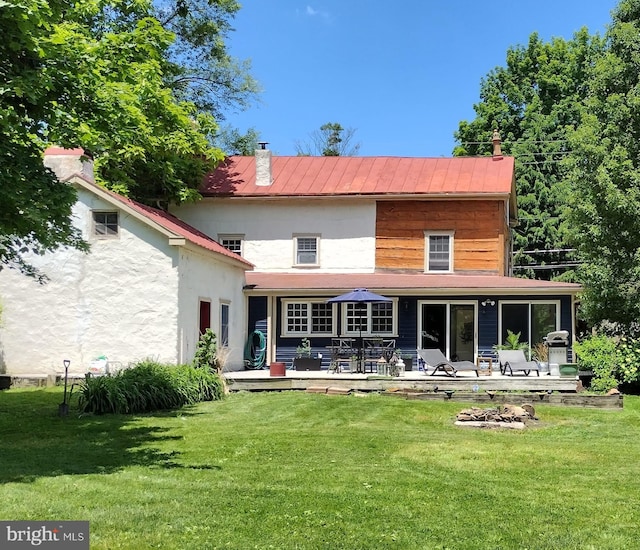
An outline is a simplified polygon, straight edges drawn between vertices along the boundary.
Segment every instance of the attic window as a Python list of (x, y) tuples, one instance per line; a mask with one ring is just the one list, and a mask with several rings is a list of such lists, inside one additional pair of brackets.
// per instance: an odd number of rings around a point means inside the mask
[(118, 212), (116, 211), (111, 212), (101, 211), (93, 211), (93, 228), (94, 226), (93, 235), (99, 237), (114, 237), (118, 236)]

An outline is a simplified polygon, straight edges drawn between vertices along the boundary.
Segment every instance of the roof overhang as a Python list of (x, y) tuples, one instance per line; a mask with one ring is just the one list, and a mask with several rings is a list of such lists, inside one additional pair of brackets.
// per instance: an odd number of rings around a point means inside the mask
[(421, 295), (476, 295), (485, 293), (517, 295), (522, 296), (576, 295), (582, 288), (579, 284), (537, 280), (486, 274), (444, 274), (406, 273), (268, 273), (254, 272), (246, 272), (247, 293), (251, 295), (313, 295), (340, 294), (361, 287), (382, 294), (391, 294), (400, 296)]

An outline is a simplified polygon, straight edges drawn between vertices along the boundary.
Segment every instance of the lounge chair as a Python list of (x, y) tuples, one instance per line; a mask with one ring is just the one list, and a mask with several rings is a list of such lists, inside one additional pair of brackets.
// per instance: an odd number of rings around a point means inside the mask
[(479, 367), (474, 363), (470, 361), (449, 361), (440, 349), (419, 349), (417, 351), (419, 358), (424, 364), (426, 373), (426, 367), (433, 368), (432, 376), (441, 371), (446, 375), (455, 377), (459, 371), (474, 371), (479, 377)]
[(528, 376), (530, 372), (535, 371), (538, 377), (540, 374), (540, 364), (536, 361), (529, 361), (527, 360), (523, 350), (497, 350), (501, 374), (505, 375), (505, 374), (513, 376), (514, 372), (521, 372), (526, 376)]

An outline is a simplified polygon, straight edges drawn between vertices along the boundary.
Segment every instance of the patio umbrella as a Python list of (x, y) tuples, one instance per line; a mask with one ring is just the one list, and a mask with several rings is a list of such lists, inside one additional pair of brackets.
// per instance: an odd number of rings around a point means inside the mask
[[(361, 304), (381, 302), (389, 302), (393, 299), (371, 292), (365, 288), (358, 288), (350, 292), (327, 300), (327, 303), (350, 303)], [(358, 368), (360, 369), (362, 354), (362, 311), (360, 308), (359, 327), (360, 334), (359, 338), (358, 359)]]

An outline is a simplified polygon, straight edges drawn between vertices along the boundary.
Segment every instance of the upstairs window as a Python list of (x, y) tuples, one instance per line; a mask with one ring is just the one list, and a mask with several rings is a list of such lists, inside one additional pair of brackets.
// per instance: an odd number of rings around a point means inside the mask
[(319, 238), (315, 236), (298, 236), (294, 238), (295, 248), (295, 265), (306, 266), (315, 266), (319, 264), (318, 257), (318, 244)]
[(102, 238), (118, 236), (118, 211), (111, 212), (103, 211), (95, 211), (92, 213), (93, 217), (93, 235)]
[(219, 235), (218, 241), (219, 241), (221, 245), (230, 251), (242, 256), (242, 249), (243, 237), (239, 235)]
[(449, 272), (453, 271), (453, 234), (449, 233), (428, 233), (425, 235), (426, 255), (426, 272)]

